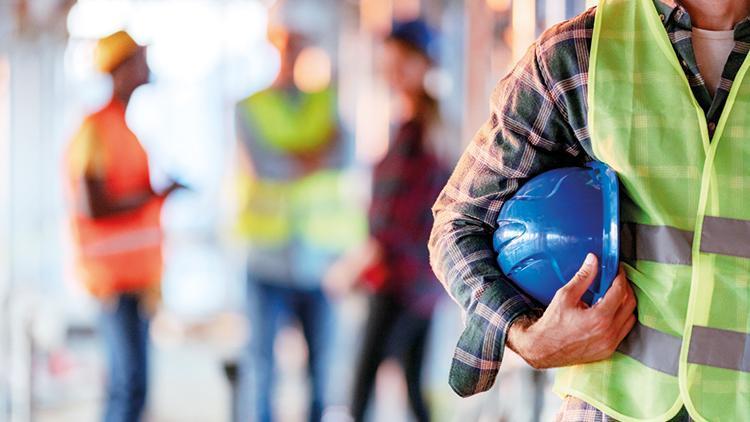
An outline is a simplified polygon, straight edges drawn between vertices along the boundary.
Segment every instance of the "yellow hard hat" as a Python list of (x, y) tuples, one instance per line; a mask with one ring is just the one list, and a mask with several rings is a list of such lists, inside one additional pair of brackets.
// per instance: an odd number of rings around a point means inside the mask
[(121, 30), (105, 37), (100, 39), (96, 44), (94, 56), (94, 62), (97, 69), (102, 72), (107, 73), (111, 72), (126, 60), (131, 57), (141, 48), (127, 32)]

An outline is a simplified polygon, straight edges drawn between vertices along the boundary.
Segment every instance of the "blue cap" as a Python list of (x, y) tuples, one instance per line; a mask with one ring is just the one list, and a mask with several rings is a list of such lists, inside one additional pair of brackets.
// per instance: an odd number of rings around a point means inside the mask
[(398, 22), (394, 22), (392, 26), (392, 30), (388, 37), (390, 39), (396, 40), (407, 44), (423, 53), (426, 56), (433, 60), (437, 59), (437, 37), (436, 32), (423, 20), (418, 19), (414, 20)]

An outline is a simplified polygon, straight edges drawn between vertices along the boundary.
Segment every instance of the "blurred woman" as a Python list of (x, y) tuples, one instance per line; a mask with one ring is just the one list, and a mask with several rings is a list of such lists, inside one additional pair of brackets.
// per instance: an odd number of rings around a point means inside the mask
[(429, 27), (421, 20), (395, 24), (385, 43), (382, 64), (384, 75), (391, 87), (396, 100), (396, 124), (392, 143), (384, 158), (375, 166), (373, 174), (373, 195), (369, 213), (370, 238), (366, 245), (344, 258), (329, 273), (328, 286), (334, 289), (363, 278), (373, 292), (355, 377), (351, 412), (356, 421), (363, 421), (378, 367), (386, 357), (396, 356), (402, 364), (406, 378), (411, 410), (419, 421), (429, 420), (429, 412), (421, 390), (421, 372), (427, 336), (434, 307), (441, 294), (440, 287), (429, 266), (427, 244), (432, 223), (431, 207), (448, 177), (447, 171), (430, 148), (429, 130), (438, 122), (437, 103), (423, 88), (425, 76), (433, 64), (430, 54), (433, 35)]

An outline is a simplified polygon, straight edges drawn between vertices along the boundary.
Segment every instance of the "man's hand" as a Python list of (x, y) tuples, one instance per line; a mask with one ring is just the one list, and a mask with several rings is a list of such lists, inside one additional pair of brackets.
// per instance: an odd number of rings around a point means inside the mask
[(378, 241), (371, 238), (366, 242), (359, 246), (352, 249), (334, 262), (324, 276), (323, 281), (323, 287), (325, 292), (332, 298), (341, 298), (351, 291), (361, 279), (366, 269), (380, 260), (383, 253), (380, 245)]
[(602, 360), (611, 356), (619, 344), (630, 331), (636, 320), (634, 313), (636, 299), (621, 267), (611, 287), (600, 301), (590, 307), (581, 301), (581, 297), (594, 280), (598, 270), (598, 260), (593, 254), (589, 254), (581, 268), (571, 281), (558, 290), (549, 306), (538, 320), (533, 321), (528, 318), (522, 318), (513, 323), (508, 333), (508, 346), (522, 357), (532, 366), (539, 369), (565, 366)]
[(351, 291), (357, 282), (359, 274), (357, 267), (347, 255), (332, 264), (324, 275), (322, 285), (325, 292), (329, 298), (335, 299), (339, 299), (343, 297)]
[(189, 190), (189, 188), (181, 183), (176, 181), (172, 181), (168, 187), (160, 194), (158, 196), (165, 198), (174, 192), (180, 190)]

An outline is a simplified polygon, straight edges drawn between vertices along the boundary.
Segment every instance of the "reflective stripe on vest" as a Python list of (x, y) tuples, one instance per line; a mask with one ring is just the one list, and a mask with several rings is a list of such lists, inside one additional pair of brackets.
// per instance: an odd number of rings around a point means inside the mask
[(360, 243), (366, 238), (367, 228), (366, 214), (363, 209), (352, 196), (345, 173), (338, 170), (321, 170), (296, 180), (278, 182), (239, 176), (237, 182), (245, 182), (237, 188), (242, 208), (236, 227), (237, 232), (245, 237), (257, 247), (269, 249), (282, 248), (294, 240), (303, 242), (307, 246), (314, 247), (325, 253), (339, 253)]
[(292, 227), (290, 213), (292, 183), (287, 182), (257, 179), (241, 172), (236, 177), (237, 198), (240, 209), (235, 229), (237, 233), (250, 240), (257, 246), (268, 248), (277, 248), (286, 245), (292, 236)]
[(690, 265), (692, 260), (691, 253), (693, 238), (693, 232), (667, 226), (655, 226), (633, 223), (624, 223), (621, 228), (621, 241), (620, 248), (622, 257), (627, 260), (641, 260), (680, 265)]
[[(699, 326), (693, 326), (687, 362), (703, 365), (746, 372), (750, 372), (750, 334)], [(678, 375), (679, 360), (682, 338), (661, 332), (637, 322), (632, 330), (619, 346), (617, 351), (636, 360), (652, 369), (674, 376)]]
[(613, 356), (604, 361), (561, 369), (554, 389), (560, 394), (578, 397), (619, 421), (659, 421), (672, 419), (684, 406), (694, 420), (747, 420), (750, 413), (750, 277), (750, 101), (750, 60), (746, 59), (737, 73), (712, 139), (709, 135), (705, 113), (692, 94), (692, 89), (652, 0), (601, 0), (596, 11), (588, 76), (588, 121), (592, 155), (617, 171), (621, 184), (622, 253), (625, 270), (636, 294), (638, 323)]
[(160, 228), (145, 228), (137, 230), (123, 233), (104, 238), (82, 245), (81, 250), (82, 254), (89, 258), (93, 258), (135, 251), (147, 248), (156, 247), (161, 245), (162, 234)]
[[(692, 265), (692, 255), (693, 232), (667, 226), (655, 226), (633, 223), (624, 223), (621, 229), (621, 253), (624, 258), (630, 260), (643, 260), (676, 265)], [(750, 258), (750, 221), (710, 216), (705, 216), (703, 224), (700, 251), (710, 253), (741, 257)]]
[(745, 372), (750, 372), (750, 334), (700, 326), (693, 326), (687, 361), (691, 363)]
[(637, 321), (632, 330), (619, 346), (617, 351), (626, 355), (653, 369), (676, 377), (678, 373), (680, 349), (683, 340), (679, 337), (667, 334), (646, 326)]
[(739, 257), (750, 258), (750, 221), (710, 216), (706, 216), (703, 221), (702, 234), (702, 240), (700, 246), (702, 252), (734, 256)]

